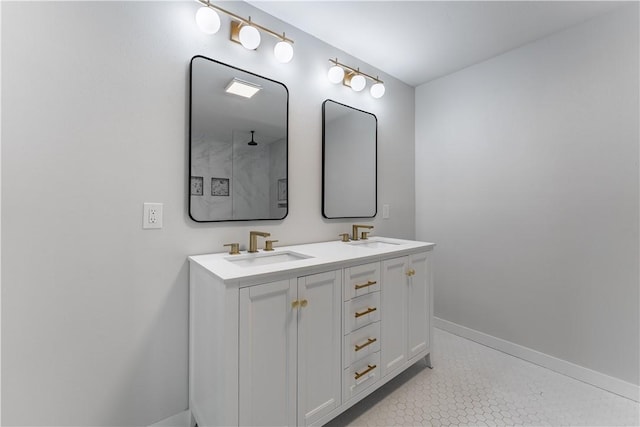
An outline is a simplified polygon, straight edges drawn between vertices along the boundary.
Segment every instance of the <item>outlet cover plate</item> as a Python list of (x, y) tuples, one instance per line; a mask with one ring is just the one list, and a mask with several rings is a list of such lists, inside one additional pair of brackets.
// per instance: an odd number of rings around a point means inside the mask
[(145, 202), (143, 205), (143, 229), (161, 229), (163, 226), (163, 203), (155, 203)]

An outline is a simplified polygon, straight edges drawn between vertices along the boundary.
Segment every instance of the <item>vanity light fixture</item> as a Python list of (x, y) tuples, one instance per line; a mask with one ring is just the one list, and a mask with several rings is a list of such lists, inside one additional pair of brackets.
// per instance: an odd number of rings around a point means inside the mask
[(360, 74), (355, 73), (351, 72), (346, 76), (344, 80), (344, 84), (351, 87), (354, 91), (358, 92), (364, 89), (366, 85), (366, 81), (365, 77)]
[(220, 28), (221, 24), (219, 15), (212, 9), (207, 7), (201, 7), (196, 14), (196, 22), (198, 26), (204, 33), (209, 34), (214, 34), (218, 32)]
[(328, 78), (331, 83), (337, 84), (343, 81), (345, 74), (344, 69), (337, 65), (331, 66), (328, 72)]
[(282, 40), (275, 45), (274, 50), (274, 55), (279, 62), (283, 63), (287, 63), (291, 61), (293, 57), (293, 48), (291, 44), (284, 40)]
[(249, 50), (255, 50), (260, 45), (261, 41), (261, 36), (259, 31), (254, 27), (250, 25), (251, 19), (249, 16), (249, 24), (245, 25), (239, 22), (233, 21), (231, 23), (231, 40), (238, 42), (244, 47)]
[(368, 79), (375, 83), (370, 88), (371, 97), (380, 98), (384, 95), (385, 91), (384, 82), (377, 77), (374, 77), (359, 70), (359, 68), (354, 68), (339, 62), (337, 59), (328, 59), (333, 64), (329, 69), (328, 74), (328, 78), (331, 83), (337, 84), (341, 82), (346, 86), (350, 87), (357, 92), (362, 91), (366, 86), (367, 79)]
[(383, 83), (379, 82), (377, 82), (372, 85), (370, 89), (370, 93), (372, 97), (377, 99), (381, 98), (384, 94), (385, 92), (385, 87)]
[(235, 42), (239, 43), (247, 49), (254, 50), (258, 48), (261, 42), (261, 32), (267, 33), (279, 40), (274, 49), (274, 54), (277, 60), (282, 63), (290, 62), (293, 57), (293, 40), (287, 37), (284, 32), (280, 34), (273, 31), (252, 21), (250, 16), (246, 19), (213, 4), (208, 0), (195, 0), (203, 5), (196, 14), (196, 22), (199, 28), (204, 32), (208, 34), (214, 34), (220, 29), (220, 19), (217, 12), (223, 13), (231, 17), (231, 22), (230, 39)]
[(242, 80), (237, 78), (233, 78), (229, 83), (225, 89), (226, 92), (229, 93), (247, 98), (253, 97), (256, 93), (263, 88), (259, 85)]

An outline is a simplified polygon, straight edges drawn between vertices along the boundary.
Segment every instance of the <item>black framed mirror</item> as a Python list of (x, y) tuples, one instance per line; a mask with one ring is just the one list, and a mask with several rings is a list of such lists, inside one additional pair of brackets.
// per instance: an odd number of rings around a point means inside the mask
[(322, 181), (323, 195), (322, 211), (324, 218), (366, 218), (375, 217), (377, 212), (377, 117), (373, 114), (330, 100), (325, 100), (322, 105), (323, 135), (323, 177)]
[(191, 59), (190, 100), (190, 114), (189, 215), (196, 222), (264, 220), (278, 220), (286, 217), (288, 209), (288, 89), (284, 84), (203, 56), (196, 56)]

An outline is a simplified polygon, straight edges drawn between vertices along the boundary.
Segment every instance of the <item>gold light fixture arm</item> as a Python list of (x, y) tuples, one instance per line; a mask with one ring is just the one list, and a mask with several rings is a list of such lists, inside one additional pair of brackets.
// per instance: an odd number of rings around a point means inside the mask
[(353, 73), (361, 75), (369, 79), (378, 83), (384, 83), (383, 81), (378, 78), (378, 76), (374, 77), (373, 76), (363, 72), (358, 68), (354, 68), (347, 65), (339, 62), (337, 58), (335, 59), (329, 59), (330, 62), (335, 65), (343, 68), (344, 69), (348, 70)]
[(196, 0), (202, 5), (223, 13), (229, 16), (234, 20), (239, 21), (243, 24), (247, 25), (252, 26), (280, 40), (288, 42), (293, 44), (295, 42), (293, 40), (285, 36), (285, 33), (280, 34), (273, 31), (252, 21), (250, 17), (246, 19), (238, 15), (213, 4), (206, 0)]

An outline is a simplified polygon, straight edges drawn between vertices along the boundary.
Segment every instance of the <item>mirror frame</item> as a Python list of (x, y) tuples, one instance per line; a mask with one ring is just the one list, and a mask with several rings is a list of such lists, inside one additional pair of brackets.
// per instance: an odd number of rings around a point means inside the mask
[[(374, 114), (327, 98), (322, 104), (322, 197), (322, 214), (324, 218), (331, 219), (369, 218), (373, 218), (377, 216), (378, 196), (377, 190), (378, 190), (377, 182), (378, 178), (378, 123), (377, 116)], [(374, 143), (375, 161), (374, 170), (375, 174), (374, 187), (374, 210), (372, 216), (327, 216), (325, 209), (326, 183), (325, 185), (327, 172), (326, 153), (326, 133), (325, 129), (326, 125), (326, 114), (325, 109), (327, 102), (329, 102), (366, 114), (372, 116), (375, 122), (375, 136)]]
[[(198, 223), (223, 222), (258, 221), (279, 221), (283, 220), (288, 216), (290, 204), (289, 185), (289, 91), (287, 86), (283, 83), (243, 69), (222, 62), (202, 55), (195, 55), (190, 59), (189, 76), (189, 125), (188, 144), (189, 150), (188, 154), (189, 158), (189, 162), (187, 174), (186, 192), (188, 200), (188, 214), (190, 219)], [(200, 220), (194, 218), (191, 213), (191, 181), (192, 159), (192, 140), (193, 102), (192, 98), (193, 92), (193, 63), (196, 58), (204, 59), (229, 68), (235, 70), (266, 80), (279, 85), (284, 88), (286, 95), (286, 106), (285, 129), (286, 133), (285, 142), (285, 158), (286, 182), (285, 182), (287, 198), (287, 210), (283, 217), (275, 218), (228, 219)]]

